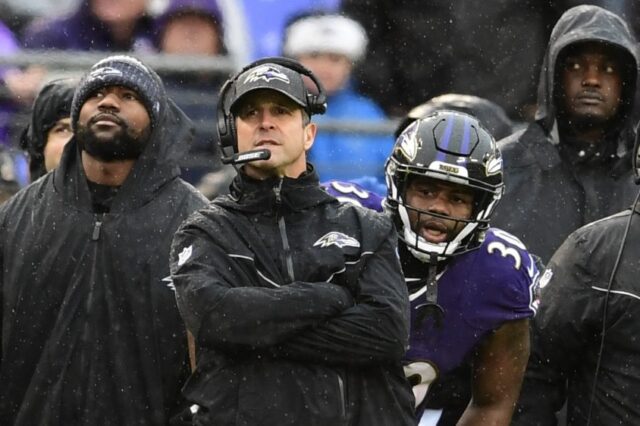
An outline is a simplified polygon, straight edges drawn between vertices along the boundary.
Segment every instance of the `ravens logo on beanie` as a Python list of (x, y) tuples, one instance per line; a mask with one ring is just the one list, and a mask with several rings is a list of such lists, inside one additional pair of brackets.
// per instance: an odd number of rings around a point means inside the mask
[(106, 58), (94, 64), (87, 74), (83, 76), (75, 92), (71, 107), (71, 123), (73, 131), (77, 131), (77, 123), (82, 106), (86, 101), (96, 90), (110, 86), (123, 86), (135, 91), (140, 97), (149, 115), (152, 128), (158, 123), (162, 106), (166, 101), (166, 93), (161, 79), (156, 73), (137, 58), (125, 55), (115, 55)]

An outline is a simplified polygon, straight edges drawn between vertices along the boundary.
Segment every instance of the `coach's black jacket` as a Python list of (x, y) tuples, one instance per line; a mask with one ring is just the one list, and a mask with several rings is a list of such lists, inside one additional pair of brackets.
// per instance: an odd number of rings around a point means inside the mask
[(389, 220), (374, 212), (339, 202), (319, 187), (316, 173), (309, 171), (297, 179), (275, 179), (256, 181), (240, 173), (233, 183), (231, 195), (219, 198), (189, 218), (176, 235), (172, 248), (172, 273), (181, 314), (198, 341), (198, 367), (185, 388), (186, 398), (200, 406), (196, 424), (229, 425), (414, 425), (412, 392), (405, 380), (400, 362), (408, 341), (408, 298), (396, 252), (396, 232)]
[[(594, 379), (601, 341), (604, 313), (606, 308), (606, 332), (591, 417), (591, 426), (640, 425), (640, 318), (640, 212), (637, 205), (634, 213), (628, 210), (583, 227), (572, 234), (554, 255), (540, 281), (542, 289), (540, 307), (534, 321), (532, 351), (513, 425), (539, 426), (556, 425), (555, 414), (567, 400), (567, 425), (586, 426), (591, 401)], [(618, 267), (608, 295), (607, 288), (631, 213), (633, 220)]]
[(35, 182), (8, 201), (0, 211), (1, 300), (0, 425), (164, 425), (180, 403), (180, 390), (188, 376), (186, 332), (178, 311), (169, 276), (169, 250), (174, 231), (189, 214), (207, 202), (195, 189), (178, 178), (177, 160), (188, 147), (190, 120), (170, 104), (144, 152), (113, 200), (109, 214), (95, 214), (74, 138), (66, 147), (60, 167)]

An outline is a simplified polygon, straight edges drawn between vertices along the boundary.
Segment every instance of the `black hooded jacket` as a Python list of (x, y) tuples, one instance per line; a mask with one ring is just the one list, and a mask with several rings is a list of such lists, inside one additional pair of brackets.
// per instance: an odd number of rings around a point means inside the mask
[[(492, 219), (492, 224), (507, 230), (522, 239), (531, 252), (539, 256), (546, 263), (569, 234), (585, 224), (623, 210), (631, 204), (637, 191), (633, 181), (631, 162), (635, 122), (638, 118), (633, 103), (637, 77), (638, 57), (634, 38), (621, 18), (599, 7), (584, 5), (571, 9), (563, 15), (554, 28), (543, 63), (538, 92), (538, 107), (535, 121), (526, 129), (500, 141), (499, 146), (503, 155), (506, 192)], [(619, 111), (619, 119), (606, 138), (596, 148), (600, 151), (581, 153), (581, 149), (558, 136), (556, 106), (554, 102), (555, 75), (558, 57), (563, 49), (569, 45), (588, 41), (600, 41), (616, 47), (627, 54), (630, 79), (623, 82), (624, 107)]]
[(172, 272), (180, 309), (189, 329), (196, 337), (198, 349), (198, 368), (185, 387), (185, 397), (200, 406), (196, 419), (197, 424), (222, 425), (413, 425), (413, 395), (400, 363), (408, 341), (409, 301), (396, 251), (396, 231), (387, 218), (370, 210), (339, 202), (322, 189), (314, 172), (307, 172), (297, 179), (272, 179), (257, 181), (241, 173), (234, 180), (231, 195), (220, 197), (188, 219), (177, 233), (172, 248)]
[[(512, 423), (517, 426), (555, 426), (557, 422), (555, 414), (567, 402), (567, 426), (587, 426), (590, 410), (591, 414), (590, 426), (640, 425), (640, 340), (636, 338), (640, 329), (640, 244), (640, 211), (637, 205), (634, 211), (630, 209), (588, 225), (571, 234), (554, 255), (541, 279), (541, 301), (532, 335), (533, 342), (529, 363)], [(617, 256), (623, 240), (627, 240), (609, 291), (608, 289)], [(606, 330), (594, 395), (594, 382), (602, 340), (603, 321)], [(626, 229), (632, 219), (628, 234)]]
[(186, 332), (178, 311), (169, 273), (169, 248), (175, 230), (188, 215), (205, 204), (206, 200), (192, 187), (178, 178), (177, 161), (187, 148), (192, 132), (191, 121), (171, 101), (162, 108), (163, 115), (147, 146), (112, 202), (109, 214), (95, 214), (92, 203), (75, 138), (66, 145), (60, 166), (15, 195), (0, 211), (0, 288), (1, 292), (0, 423), (10, 425), (165, 425), (180, 403), (180, 389), (188, 375)]

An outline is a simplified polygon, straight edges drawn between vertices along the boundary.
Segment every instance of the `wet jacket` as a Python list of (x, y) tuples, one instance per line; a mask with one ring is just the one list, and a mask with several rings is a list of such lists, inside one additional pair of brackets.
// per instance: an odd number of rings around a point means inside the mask
[[(596, 6), (580, 6), (569, 10), (556, 24), (544, 60), (540, 79), (536, 120), (524, 130), (500, 141), (499, 146), (503, 155), (506, 191), (492, 219), (494, 225), (507, 230), (521, 239), (530, 250), (546, 262), (569, 234), (585, 224), (620, 211), (631, 204), (636, 191), (631, 171), (631, 153), (634, 139), (635, 109), (633, 105), (633, 94), (636, 86), (638, 61), (634, 39), (626, 25), (619, 17)], [(630, 81), (624, 82), (623, 91), (627, 104), (620, 114), (618, 122), (610, 130), (606, 139), (597, 145), (597, 150), (583, 152), (558, 136), (554, 100), (554, 73), (559, 54), (566, 46), (583, 41), (603, 41), (628, 52), (629, 66), (634, 70)]]
[[(583, 227), (572, 234), (554, 255), (540, 281), (542, 289), (540, 307), (534, 321), (533, 343), (529, 364), (513, 422), (517, 426), (557, 425), (555, 414), (567, 400), (567, 426), (586, 425), (589, 411), (606, 307), (605, 336), (595, 395), (591, 409), (591, 426), (640, 425), (640, 342), (637, 338), (640, 321), (640, 247), (637, 243), (640, 239), (640, 211), (637, 205), (634, 214), (630, 209)], [(630, 215), (634, 216), (608, 296), (607, 289)]]
[(220, 197), (188, 219), (176, 235), (172, 249), (172, 274), (182, 315), (197, 340), (199, 366), (183, 391), (187, 399), (200, 407), (195, 419), (197, 425), (413, 425), (413, 396), (400, 364), (408, 341), (409, 317), (407, 292), (396, 253), (396, 232), (390, 221), (378, 213), (347, 203), (340, 203), (320, 188), (316, 173), (309, 171), (297, 179), (271, 179), (257, 182), (241, 173), (233, 182), (231, 195)]
[(178, 311), (169, 274), (169, 249), (174, 232), (188, 215), (205, 204), (206, 200), (192, 187), (179, 179), (176, 162), (183, 154), (191, 133), (191, 121), (171, 103), (165, 110), (161, 124), (153, 131), (148, 145), (114, 198), (109, 213), (95, 214), (75, 139), (66, 144), (60, 166), (14, 196), (0, 211), (0, 287), (1, 291), (0, 414), (1, 424), (13, 425), (165, 425), (180, 403), (180, 389), (188, 376), (186, 331)]

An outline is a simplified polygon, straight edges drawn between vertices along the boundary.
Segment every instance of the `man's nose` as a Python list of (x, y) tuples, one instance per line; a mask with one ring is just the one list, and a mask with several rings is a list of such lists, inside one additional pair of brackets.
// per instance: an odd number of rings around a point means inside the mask
[(117, 95), (113, 93), (106, 93), (100, 100), (98, 104), (99, 109), (100, 108), (119, 109), (119, 99)]
[(591, 66), (586, 67), (585, 71), (583, 75), (582, 84), (584, 86), (599, 86), (601, 77), (602, 70), (598, 66), (594, 65), (589, 65)]
[(450, 204), (448, 198), (444, 194), (438, 193), (433, 199), (429, 209), (431, 212), (440, 214), (445, 215), (450, 215)]
[(259, 116), (260, 120), (260, 123), (261, 127), (266, 128), (271, 128), (274, 126), (273, 115), (268, 110), (264, 110), (262, 111), (261, 111)]

